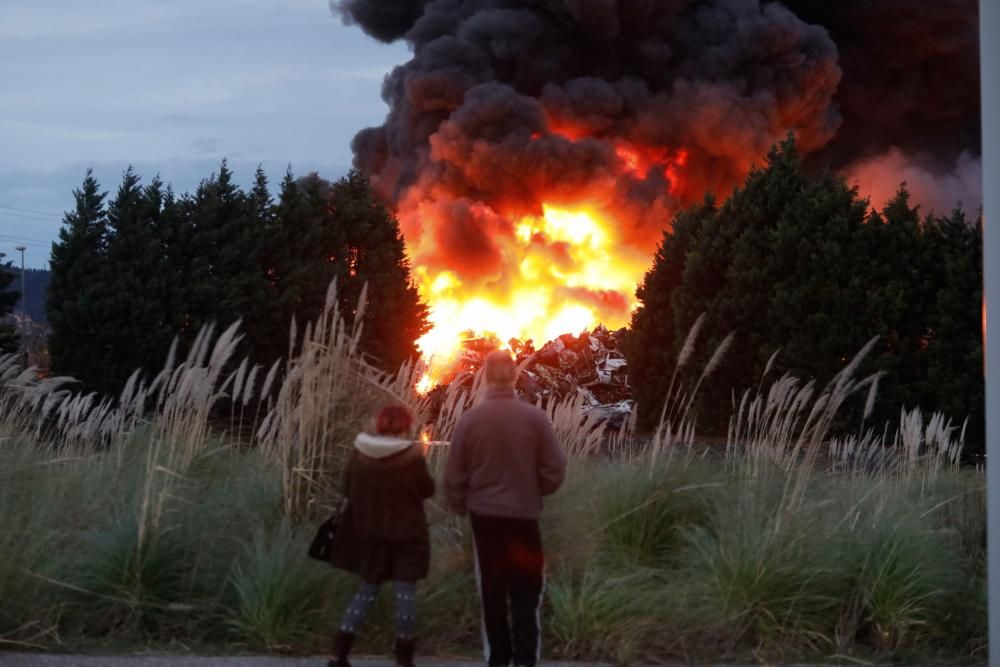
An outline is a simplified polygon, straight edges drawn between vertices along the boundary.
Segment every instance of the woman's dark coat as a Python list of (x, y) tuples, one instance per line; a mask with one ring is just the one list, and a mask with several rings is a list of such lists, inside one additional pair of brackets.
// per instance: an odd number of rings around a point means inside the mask
[(344, 481), (344, 491), (347, 503), (333, 542), (331, 565), (355, 573), (367, 582), (378, 583), (392, 580), (412, 582), (427, 576), (430, 562), (430, 545), (428, 524), (422, 501), (435, 495), (435, 483), (428, 470), (421, 445), (415, 444), (383, 458), (374, 458), (355, 449), (347, 466)]

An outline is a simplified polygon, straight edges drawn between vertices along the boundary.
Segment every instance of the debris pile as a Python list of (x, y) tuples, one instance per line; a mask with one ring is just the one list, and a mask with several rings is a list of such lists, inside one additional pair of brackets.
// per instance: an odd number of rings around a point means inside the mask
[[(518, 364), (523, 365), (516, 388), (519, 396), (529, 401), (546, 403), (552, 399), (560, 400), (578, 393), (583, 395), (587, 412), (598, 412), (605, 418), (607, 428), (618, 428), (630, 415), (634, 405), (628, 378), (628, 368), (621, 344), (626, 330), (610, 331), (602, 325), (593, 330), (579, 335), (565, 334), (547, 343), (536, 351), (532, 341), (510, 340), (507, 346), (513, 353)], [(469, 337), (463, 343), (463, 350), (457, 364), (454, 382), (471, 382), (471, 376), (481, 368), (487, 355), (502, 346), (495, 337)], [(433, 406), (435, 394), (443, 398), (444, 388), (439, 387), (430, 392)]]

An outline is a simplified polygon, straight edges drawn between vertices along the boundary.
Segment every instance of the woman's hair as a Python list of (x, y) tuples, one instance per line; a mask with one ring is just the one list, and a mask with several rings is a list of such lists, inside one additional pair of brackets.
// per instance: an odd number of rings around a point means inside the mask
[(409, 433), (412, 427), (414, 419), (413, 414), (408, 407), (400, 403), (392, 403), (386, 405), (381, 408), (376, 417), (375, 422), (376, 432), (381, 435), (397, 435)]

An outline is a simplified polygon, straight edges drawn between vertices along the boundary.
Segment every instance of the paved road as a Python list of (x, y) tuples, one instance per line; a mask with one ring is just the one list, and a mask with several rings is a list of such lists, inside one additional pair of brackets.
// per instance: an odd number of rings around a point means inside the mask
[[(323, 657), (307, 658), (287, 658), (256, 656), (232, 657), (150, 656), (81, 656), (21, 653), (0, 653), (0, 666), (5, 667), (325, 667), (327, 658)], [(467, 661), (431, 659), (424, 660), (417, 658), (418, 667), (474, 667), (482, 663)], [(352, 666), (361, 667), (391, 667), (394, 663), (388, 659), (351, 658)], [(540, 667), (588, 667), (599, 663), (542, 663)]]
[[(325, 657), (303, 658), (288, 658), (257, 656), (204, 657), (161, 655), (97, 656), (83, 656), (0, 652), (0, 667), (326, 667)], [(476, 667), (480, 662), (438, 659), (423, 659), (417, 658), (418, 667)], [(351, 658), (352, 665), (358, 667), (393, 667), (390, 659)], [(539, 667), (611, 667), (607, 664), (597, 663), (544, 662)], [(820, 665), (787, 665), (783, 667), (824, 667)], [(718, 664), (710, 667), (744, 667), (732, 664)]]

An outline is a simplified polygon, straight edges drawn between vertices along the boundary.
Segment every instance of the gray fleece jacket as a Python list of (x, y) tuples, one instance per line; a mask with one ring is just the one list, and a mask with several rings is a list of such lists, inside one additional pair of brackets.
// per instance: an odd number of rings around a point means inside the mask
[(450, 508), (460, 514), (471, 513), (510, 518), (538, 519), (542, 508), (542, 497), (556, 491), (563, 482), (567, 461), (559, 445), (551, 423), (544, 411), (518, 399), (512, 389), (490, 389), (482, 402), (460, 418), (450, 444), (444, 483), (446, 499)]

